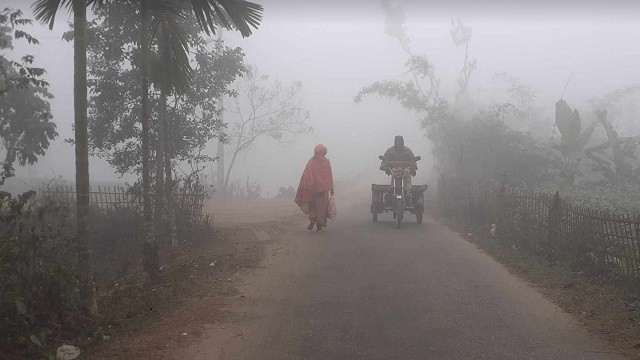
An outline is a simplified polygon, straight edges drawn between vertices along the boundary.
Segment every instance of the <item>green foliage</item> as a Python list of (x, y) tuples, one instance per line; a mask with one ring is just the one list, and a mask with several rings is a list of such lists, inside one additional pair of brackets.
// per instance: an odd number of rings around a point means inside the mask
[(371, 85), (364, 88), (358, 93), (354, 100), (355, 103), (361, 103), (365, 95), (376, 94), (380, 96), (397, 100), (405, 109), (412, 110), (416, 112), (420, 112), (425, 111), (428, 101), (419, 90), (418, 90), (413, 82), (404, 82), (396, 80), (377, 81)]
[[(52, 118), (49, 101), (53, 97), (46, 89), (47, 83), (39, 77), (45, 73), (44, 69), (33, 67), (34, 57), (30, 55), (23, 56), (20, 62), (13, 61), (0, 54), (0, 146), (5, 152), (0, 171), (0, 186), (6, 178), (14, 176), (14, 166), (16, 162), (22, 166), (35, 163), (39, 156), (43, 156), (48, 148), (51, 140), (55, 139), (57, 135), (55, 124), (50, 121)], [(27, 33), (17, 28), (31, 23), (30, 19), (22, 19), (22, 12), (15, 10), (6, 9), (0, 12), (0, 50), (6, 49), (13, 50), (13, 40), (24, 39), (31, 44), (38, 44), (37, 40)]]
[[(29, 86), (42, 87), (46, 87), (50, 84), (40, 78), (45, 72), (44, 69), (32, 66), (35, 58), (31, 55), (25, 55), (17, 59), (11, 60), (0, 54), (0, 96), (13, 89), (25, 88)], [(7, 8), (0, 11), (0, 50), (13, 50), (13, 41), (23, 39), (29, 44), (34, 45), (38, 45), (40, 41), (20, 28), (32, 24), (32, 20), (22, 18), (23, 13), (19, 10), (15, 10)]]
[(598, 210), (607, 211), (611, 213), (623, 213), (640, 214), (640, 186), (636, 185), (625, 185), (613, 186), (609, 184), (582, 184), (574, 185), (546, 183), (540, 187), (540, 191), (546, 192), (552, 194), (559, 190), (562, 197), (573, 203)]
[[(559, 175), (567, 184), (571, 185), (575, 183), (578, 175), (582, 177), (584, 181), (593, 181), (592, 174), (599, 173), (611, 184), (617, 185), (623, 183), (640, 183), (637, 173), (640, 168), (637, 157), (637, 151), (640, 144), (640, 136), (620, 137), (608, 117), (608, 110), (600, 108), (595, 111), (597, 117), (586, 129), (582, 129), (581, 119), (577, 111), (570, 108), (563, 99), (556, 103), (556, 124), (561, 134), (561, 143), (552, 146), (563, 155), (564, 166)], [(586, 148), (597, 125), (602, 125), (608, 140), (597, 145)], [(613, 105), (617, 96), (624, 96), (636, 91), (632, 88), (626, 88), (623, 92), (612, 92), (599, 103)], [(581, 168), (581, 163), (586, 163), (586, 168), (591, 171), (586, 173)]]
[(464, 46), (465, 50), (465, 55), (463, 64), (458, 81), (459, 90), (456, 96), (456, 100), (467, 91), (471, 75), (475, 69), (477, 64), (477, 59), (469, 59), (469, 47), (472, 35), (472, 28), (463, 25), (459, 18), (457, 21), (451, 20), (452, 26), (451, 34), (452, 40), (456, 47)]
[(562, 99), (556, 102), (555, 122), (561, 136), (559, 144), (552, 144), (552, 147), (560, 152), (563, 158), (563, 167), (559, 174), (563, 181), (570, 185), (575, 183), (577, 176), (583, 175), (580, 169), (580, 164), (584, 158), (584, 149), (591, 137), (598, 123), (597, 121), (592, 122), (586, 129), (582, 130), (582, 121), (577, 109), (573, 109)]
[(72, 242), (72, 230), (69, 219), (71, 215), (70, 209), (50, 203), (39, 204), (34, 201), (34, 191), (13, 198), (7, 193), (0, 194), (0, 265), (0, 335), (0, 353), (14, 354), (25, 357), (41, 356), (47, 352), (47, 345), (52, 340), (46, 330), (53, 322), (58, 324), (75, 309), (78, 286), (75, 275), (76, 254)]
[[(263, 6), (251, 2), (242, 0), (198, 0), (180, 1), (164, 0), (150, 2), (150, 5), (167, 9), (178, 6), (188, 5), (193, 12), (201, 28), (208, 34), (214, 33), (216, 27), (220, 25), (229, 30), (239, 30), (243, 36), (250, 36), (253, 28), (257, 28), (262, 20)], [(58, 10), (64, 8), (71, 11), (73, 0), (36, 0), (32, 7), (37, 20), (48, 25), (51, 30), (54, 25)], [(139, 0), (132, 1), (87, 0), (87, 4), (97, 10), (110, 3), (139, 3)]]
[[(140, 77), (138, 69), (141, 56), (137, 46), (139, 26), (136, 5), (128, 1), (104, 6), (96, 11), (96, 18), (89, 26), (89, 71), (91, 78), (89, 83), (91, 91), (89, 115), (90, 127), (90, 144), (94, 154), (104, 158), (120, 173), (139, 173), (141, 169), (141, 130), (139, 122), (141, 92), (138, 85)], [(218, 136), (223, 128), (218, 100), (222, 95), (233, 95), (228, 86), (245, 71), (243, 61), (244, 55), (240, 48), (229, 48), (219, 41), (208, 44), (201, 36), (194, 20), (187, 17), (179, 21), (193, 54), (188, 85), (180, 91), (171, 93), (168, 101), (169, 141), (175, 161), (202, 161), (211, 159), (201, 152), (209, 140)], [(158, 118), (160, 74), (163, 70), (159, 65), (157, 46), (153, 49), (155, 87), (150, 97), (153, 118)], [(155, 142), (157, 123), (153, 122), (151, 138)]]
[(472, 29), (463, 25), (459, 18), (457, 21), (451, 20), (452, 26), (450, 33), (453, 41), (456, 46), (459, 46), (468, 44), (471, 38), (472, 34)]
[(493, 79), (495, 80), (499, 80), (503, 82), (507, 85), (507, 93), (509, 97), (515, 104), (517, 106), (521, 108), (529, 108), (534, 107), (538, 92), (538, 91), (533, 88), (531, 84), (525, 83), (515, 76), (504, 72), (494, 74)]
[(640, 136), (620, 137), (608, 118), (606, 110), (601, 110), (597, 112), (598, 119), (604, 128), (608, 139), (603, 143), (587, 149), (585, 151), (586, 156), (593, 161), (592, 170), (595, 172), (600, 172), (611, 184), (632, 183), (639, 184), (640, 180), (637, 175), (640, 170), (638, 163), (637, 151), (640, 144)]
[(508, 185), (532, 189), (552, 177), (551, 171), (553, 164), (546, 150), (538, 145), (536, 141), (526, 133), (514, 130), (505, 125), (504, 119), (520, 111), (514, 105), (508, 104), (499, 104), (483, 109), (470, 121), (464, 121), (446, 112), (441, 108), (434, 108), (427, 126), (429, 138), (432, 142), (440, 170), (449, 173), (455, 173), (468, 180), (486, 181), (490, 180), (501, 183), (505, 180)]
[[(405, 89), (417, 93), (421, 98), (425, 100), (425, 106), (429, 105), (433, 102), (437, 102), (439, 98), (439, 81), (435, 74), (435, 68), (425, 55), (415, 55), (410, 48), (410, 39), (407, 34), (406, 25), (405, 27), (406, 16), (401, 6), (394, 5), (390, 0), (382, 0), (380, 3), (381, 8), (385, 14), (385, 31), (387, 35), (396, 38), (409, 57), (409, 59), (405, 65), (409, 73), (413, 75), (414, 84), (412, 85), (415, 89)], [(389, 90), (383, 89), (385, 85), (398, 85), (402, 86), (403, 84), (393, 84), (393, 80), (392, 81), (378, 82), (367, 88), (365, 88), (361, 94), (365, 94), (377, 92), (376, 89), (381, 87), (382, 92)], [(428, 91), (425, 92), (421, 83), (424, 79), (428, 80)], [(357, 97), (355, 102), (360, 102)], [(403, 85), (408, 87), (409, 83)], [(381, 93), (382, 96), (389, 96)]]
[(532, 85), (511, 74), (504, 72), (495, 73), (492, 78), (495, 82), (502, 83), (505, 87), (506, 97), (506, 101), (513, 104), (520, 110), (516, 117), (505, 119), (505, 124), (517, 130), (528, 132), (536, 139), (545, 141), (549, 139), (549, 132), (552, 127), (552, 120), (547, 118), (545, 108), (537, 102), (538, 94), (538, 90), (534, 89)]

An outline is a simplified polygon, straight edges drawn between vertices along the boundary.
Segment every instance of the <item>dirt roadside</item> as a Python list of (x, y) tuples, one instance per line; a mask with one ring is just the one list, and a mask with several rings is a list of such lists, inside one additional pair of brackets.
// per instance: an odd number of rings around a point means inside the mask
[(573, 270), (561, 263), (551, 263), (542, 259), (500, 246), (490, 234), (488, 226), (484, 227), (467, 223), (459, 219), (440, 217), (440, 221), (481, 250), (489, 254), (496, 260), (506, 266), (509, 271), (527, 282), (548, 299), (570, 314), (591, 333), (606, 341), (611, 349), (618, 353), (640, 359), (640, 283), (623, 279), (595, 275)]
[[(230, 307), (244, 297), (238, 289), (244, 276), (259, 269), (266, 248), (278, 240), (280, 235), (302, 220), (295, 207), (290, 201), (272, 199), (249, 202), (236, 202), (209, 207), (207, 211), (212, 214), (216, 225), (216, 237), (210, 241), (188, 250), (164, 266), (163, 273), (163, 282), (138, 294), (128, 306), (128, 310), (123, 318), (110, 324), (109, 328), (104, 329), (104, 339), (83, 352), (83, 359), (165, 359), (169, 353), (176, 354), (183, 347), (199, 339), (209, 326), (223, 321), (231, 314)], [(115, 286), (115, 291), (127, 291), (127, 285), (125, 281)], [(112, 304), (120, 307), (124, 304)], [(113, 298), (118, 299), (117, 293)]]

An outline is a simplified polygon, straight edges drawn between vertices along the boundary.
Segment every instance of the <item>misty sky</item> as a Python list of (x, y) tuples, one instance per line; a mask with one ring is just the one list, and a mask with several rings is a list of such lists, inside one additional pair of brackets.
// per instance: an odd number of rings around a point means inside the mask
[[(424, 157), (421, 169), (430, 169), (428, 144), (414, 114), (405, 111), (392, 101), (370, 97), (357, 106), (352, 99), (362, 87), (376, 80), (404, 78), (405, 56), (396, 40), (384, 34), (384, 17), (376, 1), (325, 1), (315, 6), (303, 1), (259, 0), (265, 7), (265, 17), (261, 28), (248, 40), (225, 32), (228, 44), (245, 48), (247, 63), (256, 64), (262, 72), (287, 81), (302, 81), (304, 88), (304, 106), (310, 113), (314, 134), (305, 136), (285, 149), (268, 141), (260, 143), (260, 149), (240, 158), (235, 174), (242, 179), (248, 174), (273, 192), (274, 187), (296, 185), (301, 171), (315, 144), (321, 142), (328, 146), (336, 178), (345, 180), (378, 169), (377, 156), (392, 144), (394, 135), (402, 134), (415, 153)], [(496, 72), (507, 72), (540, 89), (540, 101), (546, 101), (550, 112), (571, 72), (576, 71), (564, 97), (573, 106), (587, 110), (585, 101), (626, 84), (640, 83), (639, 52), (636, 45), (640, 43), (640, 2), (607, 1), (603, 2), (559, 1), (516, 2), (512, 1), (474, 2), (456, 0), (435, 6), (436, 1), (397, 1), (406, 11), (408, 32), (413, 52), (426, 54), (434, 64), (447, 95), (453, 93), (464, 52), (452, 44), (450, 35), (451, 19), (459, 18), (474, 31), (469, 53), (479, 61), (469, 87), (490, 97), (497, 85), (491, 78)], [(61, 140), (70, 137), (73, 118), (72, 85), (72, 46), (59, 39), (67, 26), (60, 20), (55, 30), (51, 32), (38, 25), (28, 30), (41, 40), (41, 46), (28, 48), (29, 53), (36, 55), (37, 64), (48, 69), (47, 79), (55, 96), (52, 105), (60, 136), (45, 158), (31, 169), (19, 171), (19, 181), (26, 181), (28, 176), (41, 177), (56, 174), (73, 179), (74, 161), (72, 147)], [(118, 180), (118, 176), (102, 160), (91, 160), (92, 181)], [(20, 7), (27, 10), (29, 1), (0, 0), (0, 7)], [(371, 181), (387, 181), (383, 174), (377, 174)], [(26, 48), (18, 45), (16, 54), (24, 54)], [(213, 156), (216, 147), (214, 142), (210, 148)], [(282, 168), (272, 172), (274, 165)]]

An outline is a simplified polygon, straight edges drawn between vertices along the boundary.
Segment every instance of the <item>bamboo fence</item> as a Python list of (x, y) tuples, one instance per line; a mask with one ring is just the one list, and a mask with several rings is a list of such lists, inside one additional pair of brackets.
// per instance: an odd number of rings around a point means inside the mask
[(558, 192), (554, 195), (510, 188), (493, 184), (486, 186), (471, 186), (462, 180), (440, 177), (438, 187), (440, 205), (443, 210), (475, 222), (486, 224), (496, 224), (498, 237), (504, 244), (522, 249), (523, 251), (578, 265), (591, 270), (613, 273), (640, 278), (640, 216), (636, 214), (611, 213), (569, 203), (563, 199)]
[[(141, 194), (134, 193), (121, 186), (97, 186), (90, 190), (89, 194), (91, 206), (102, 210), (115, 210), (125, 208), (133, 210), (137, 212), (142, 212), (143, 208), (143, 202)], [(176, 192), (174, 203), (179, 210), (182, 216), (190, 217), (193, 221), (198, 222), (203, 221), (203, 208), (208, 197), (207, 193), (195, 192), (190, 189)], [(75, 202), (76, 195), (72, 186), (57, 186), (43, 189), (37, 192), (40, 199), (45, 199), (59, 203), (64, 203), (72, 206)], [(152, 201), (151, 206), (153, 206), (153, 201), (154, 197), (152, 193)]]

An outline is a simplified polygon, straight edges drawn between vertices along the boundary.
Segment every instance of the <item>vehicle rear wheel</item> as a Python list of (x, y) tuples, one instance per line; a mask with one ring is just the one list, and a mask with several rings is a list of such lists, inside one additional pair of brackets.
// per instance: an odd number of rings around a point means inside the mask
[(416, 214), (417, 222), (418, 224), (422, 224), (423, 222), (423, 214), (424, 213), (420, 212)]

